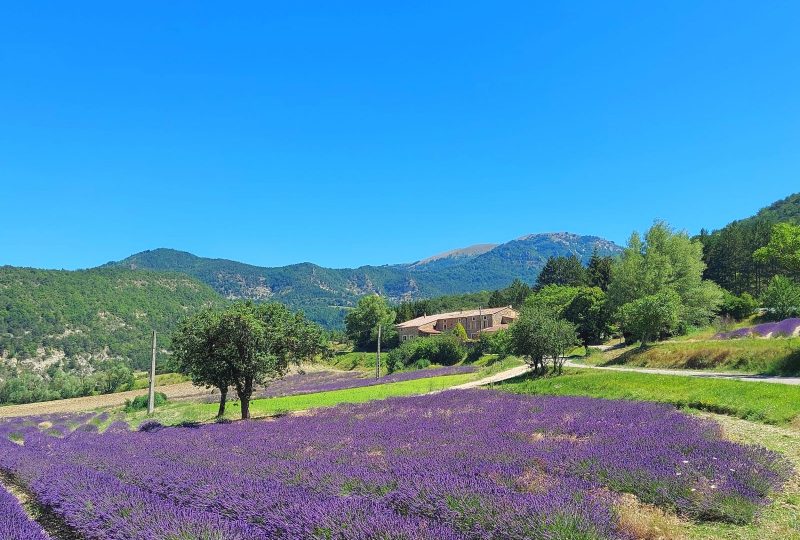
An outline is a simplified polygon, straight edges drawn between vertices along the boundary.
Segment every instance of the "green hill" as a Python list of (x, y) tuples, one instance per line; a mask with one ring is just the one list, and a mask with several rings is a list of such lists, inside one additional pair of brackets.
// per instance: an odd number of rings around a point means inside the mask
[(619, 253), (619, 246), (601, 238), (563, 233), (552, 233), (526, 236), (497, 246), (485, 245), (456, 250), (414, 263), (378, 266), (364, 266), (352, 269), (333, 269), (305, 263), (281, 267), (260, 267), (229, 260), (205, 258), (170, 249), (159, 249), (143, 252), (106, 266), (181, 272), (199, 279), (227, 298), (245, 298), (257, 300), (275, 300), (304, 311), (308, 317), (328, 327), (341, 327), (345, 312), (363, 295), (377, 292), (396, 302), (447, 295), (498, 289), (507, 286), (516, 278), (533, 283), (550, 255), (577, 255), (586, 263), (594, 250), (603, 255)]
[(153, 328), (162, 335), (160, 343), (168, 346), (169, 333), (180, 318), (204, 306), (221, 303), (223, 299), (210, 287), (186, 275), (119, 268), (112, 268), (76, 271), (39, 270), (0, 266), (0, 354), (5, 365), (10, 366), (20, 359), (26, 364), (44, 367), (65, 360), (74, 368), (81, 364), (112, 358), (122, 359), (134, 368), (149, 366), (150, 333)]

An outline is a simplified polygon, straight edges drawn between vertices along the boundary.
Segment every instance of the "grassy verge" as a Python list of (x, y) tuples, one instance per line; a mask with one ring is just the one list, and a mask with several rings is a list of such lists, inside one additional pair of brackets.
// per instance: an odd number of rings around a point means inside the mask
[(679, 407), (720, 413), (754, 421), (777, 425), (790, 424), (800, 427), (800, 387), (778, 384), (718, 379), (710, 379), (625, 372), (610, 372), (606, 370), (579, 370), (568, 370), (563, 376), (536, 378), (527, 376), (494, 385), (500, 389), (518, 393), (556, 395), (583, 395), (603, 398), (654, 401), (673, 404)]
[[(156, 375), (156, 386), (161, 386), (181, 383), (189, 380), (189, 378), (179, 373), (166, 373)], [(149, 374), (146, 372), (135, 372), (135, 378), (133, 387), (129, 390), (137, 390), (149, 388)]]
[[(413, 380), (394, 383), (311, 394), (254, 400), (251, 404), (251, 416), (256, 417), (272, 416), (286, 412), (333, 406), (342, 403), (358, 403), (392, 397), (427, 393), (455, 386), (475, 379), (475, 373)], [(145, 410), (126, 414), (125, 419), (134, 428), (147, 419), (153, 419), (165, 425), (173, 425), (185, 422), (205, 422), (212, 421), (216, 415), (218, 406), (214, 404), (194, 403), (181, 402), (169, 404), (157, 409), (152, 417), (148, 417)], [(230, 402), (225, 418), (234, 420), (240, 417), (240, 408), (238, 402)]]
[(800, 338), (785, 338), (767, 339), (745, 338), (745, 339), (698, 341), (673, 341), (654, 344), (644, 349), (634, 346), (614, 349), (589, 357), (588, 362), (598, 365), (623, 365), (654, 368), (701, 369), (788, 376), (800, 374)]

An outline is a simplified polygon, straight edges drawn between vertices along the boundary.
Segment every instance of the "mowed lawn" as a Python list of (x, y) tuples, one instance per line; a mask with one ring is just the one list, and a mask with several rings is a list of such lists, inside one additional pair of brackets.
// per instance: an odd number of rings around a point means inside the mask
[(679, 407), (719, 413), (753, 421), (778, 425), (793, 425), (800, 428), (800, 387), (780, 384), (648, 374), (603, 370), (573, 369), (560, 376), (535, 378), (527, 376), (497, 384), (496, 388), (517, 393), (556, 395), (579, 395), (612, 399), (639, 400), (669, 403)]

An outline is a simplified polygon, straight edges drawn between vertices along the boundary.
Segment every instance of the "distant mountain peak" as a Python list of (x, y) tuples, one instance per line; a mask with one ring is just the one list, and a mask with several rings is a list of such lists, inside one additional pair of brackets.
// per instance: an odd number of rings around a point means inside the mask
[(477, 244), (462, 248), (455, 249), (443, 252), (418, 261), (408, 266), (415, 267), (425, 265), (443, 259), (460, 259), (474, 257), (490, 251), (500, 244), (485, 243), (483, 244)]

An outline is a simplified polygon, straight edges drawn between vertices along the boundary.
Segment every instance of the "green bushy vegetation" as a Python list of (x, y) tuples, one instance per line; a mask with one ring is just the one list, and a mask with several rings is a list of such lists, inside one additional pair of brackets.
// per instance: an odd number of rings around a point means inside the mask
[(65, 369), (56, 363), (42, 373), (25, 366), (7, 367), (0, 364), (0, 404), (19, 404), (78, 397), (135, 389), (135, 378), (133, 372), (123, 361), (101, 361), (90, 371), (86, 369)]
[(145, 369), (149, 364), (151, 331), (155, 329), (161, 335), (160, 346), (169, 348), (169, 333), (184, 316), (204, 306), (221, 304), (224, 300), (209, 287), (185, 275), (113, 268), (78, 271), (63, 271), (2, 267), (0, 271), (0, 355), (22, 360), (42, 355), (48, 351), (63, 352), (67, 359), (95, 355), (122, 359), (134, 369)]
[[(124, 411), (129, 413), (130, 412), (145, 410), (147, 409), (149, 399), (148, 395), (141, 395), (136, 397), (132, 400), (126, 400), (124, 407)], [(154, 392), (154, 407), (160, 407), (166, 405), (168, 401), (166, 394), (159, 392)]]
[(564, 375), (557, 377), (550, 376), (537, 378), (526, 376), (498, 384), (496, 388), (517, 393), (552, 395), (582, 395), (601, 398), (639, 400), (663, 402), (686, 408), (714, 412), (770, 424), (786, 424), (797, 423), (800, 415), (800, 386), (720, 379), (619, 372), (607, 370), (576, 369), (566, 371)]
[(390, 372), (412, 367), (426, 367), (431, 364), (446, 365), (453, 365), (464, 359), (466, 352), (464, 344), (456, 335), (450, 333), (424, 338), (413, 339), (406, 341), (389, 352), (387, 364)]

